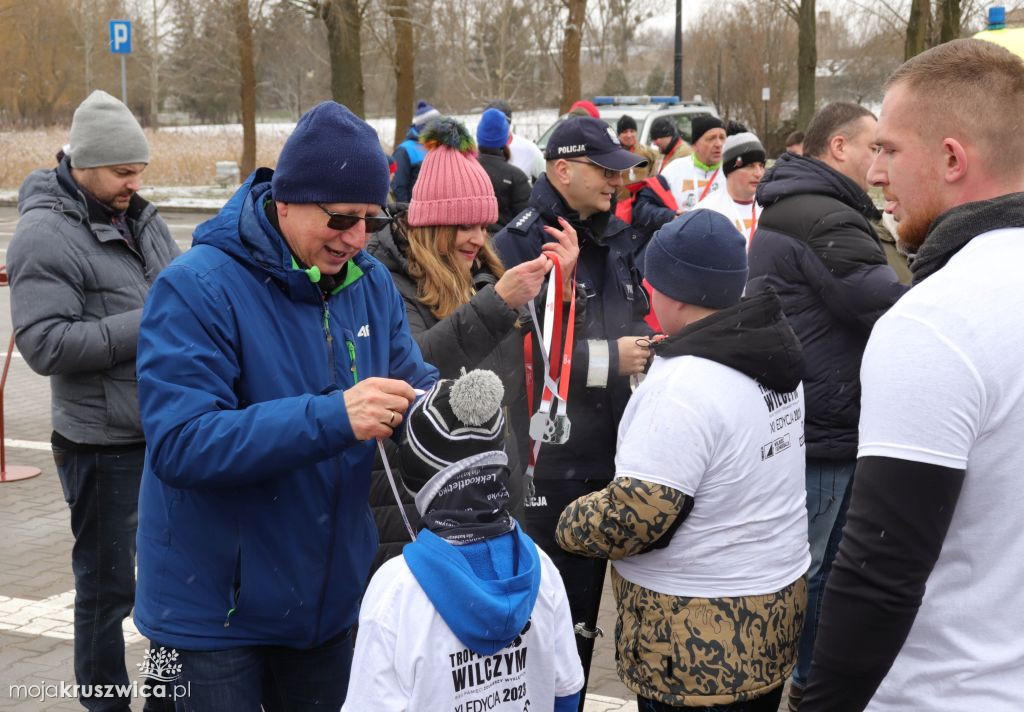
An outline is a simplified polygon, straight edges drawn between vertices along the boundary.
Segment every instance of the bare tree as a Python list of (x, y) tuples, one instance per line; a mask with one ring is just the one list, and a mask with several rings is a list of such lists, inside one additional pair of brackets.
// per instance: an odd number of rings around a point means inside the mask
[[(741, 121), (760, 132), (765, 108), (761, 96), (762, 87), (770, 87), (771, 97), (767, 107), (769, 135), (760, 137), (770, 151), (782, 125), (781, 116), (784, 105), (791, 101), (797, 73), (797, 60), (791, 48), (797, 44), (797, 29), (787, 16), (779, 12), (774, 0), (727, 0), (706, 8), (695, 27), (716, 26), (715, 33), (690, 32), (686, 38), (686, 45), (692, 55), (711, 59), (701, 63), (690, 63), (686, 83), (697, 92), (709, 96), (717, 96), (718, 110), (723, 116)], [(721, 56), (721, 65), (714, 59)], [(722, 79), (718, 92), (720, 70)]]
[(623, 69), (627, 66), (629, 50), (635, 41), (639, 27), (654, 15), (654, 0), (604, 0), (597, 3), (588, 23), (601, 54), (602, 64), (606, 65), (610, 62)]
[(931, 9), (929, 0), (912, 0), (907, 24), (904, 54), (906, 60), (924, 51), (927, 47), (931, 21)]
[(241, 120), (243, 132), (243, 144), (240, 165), (241, 174), (246, 177), (255, 170), (256, 154), (256, 88), (253, 31), (249, 0), (234, 0), (233, 12), (234, 25), (237, 43), (240, 78), (240, 94)]
[(161, 21), (169, 9), (167, 0), (151, 0), (150, 7), (150, 21), (151, 45), (149, 53), (150, 107), (150, 124), (155, 127), (159, 123), (160, 99), (160, 72), (163, 62), (163, 46), (167, 38), (166, 22)]
[(331, 77), (331, 91), (333, 99), (349, 108), (352, 112), (361, 117), (365, 116), (365, 92), (363, 76), (361, 48), (362, 10), (358, 0), (289, 0), (294, 4), (322, 20), (327, 30)]
[(409, 0), (389, 0), (387, 10), (394, 32), (394, 59), (393, 64), (396, 84), (395, 93), (395, 115), (396, 119), (393, 145), (397, 146), (403, 139), (406, 127), (412, 123), (415, 86), (415, 76), (414, 33)]
[(798, 127), (806, 127), (814, 115), (816, 103), (816, 93), (815, 88), (817, 65), (817, 29), (816, 0), (775, 0), (776, 4), (781, 6), (798, 27), (798, 102), (797, 123)]
[(85, 96), (77, 90), (81, 63), (79, 38), (87, 47), (89, 31), (96, 31), (95, 23), (86, 28), (76, 28), (77, 14), (85, 10), (91, 18), (93, 5), (71, 6), (62, 0), (37, 0), (30, 2), (0, 1), (0, 34), (4, 39), (0, 46), (0, 64), (3, 68), (4, 81), (0, 85), (0, 119), (33, 124), (49, 124), (70, 115), (71, 108)]
[(583, 27), (586, 20), (586, 8), (587, 0), (563, 0), (568, 12), (568, 19), (565, 26), (564, 37), (562, 49), (562, 93), (560, 105), (560, 112), (567, 112), (573, 103), (580, 98), (581, 92), (580, 57)]
[(939, 39), (940, 43), (949, 41), (960, 37), (961, 23), (961, 5), (960, 0), (940, 0), (941, 26)]
[[(904, 44), (903, 58), (908, 59), (930, 47), (984, 27), (984, 13), (987, 5), (977, 0), (917, 0), (851, 0), (852, 10), (850, 14), (855, 26), (867, 19), (879, 22), (886, 30), (899, 36)], [(1007, 11), (1020, 7), (1024, 4), (1019, 0), (1006, 4)]]

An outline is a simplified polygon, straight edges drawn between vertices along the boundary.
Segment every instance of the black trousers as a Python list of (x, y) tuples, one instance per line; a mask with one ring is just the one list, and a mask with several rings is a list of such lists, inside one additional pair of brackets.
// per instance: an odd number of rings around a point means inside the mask
[[(582, 623), (585, 631), (595, 631), (607, 561), (570, 554), (559, 547), (554, 538), (559, 516), (568, 504), (582, 496), (604, 488), (609, 480), (539, 480), (535, 481), (535, 496), (525, 501), (525, 529), (540, 548), (545, 551), (559, 570), (565, 586), (574, 626)], [(593, 634), (589, 637), (577, 627), (576, 643), (586, 678), (588, 679), (594, 644)], [(586, 682), (580, 696), (580, 711), (582, 712), (587, 687)]]

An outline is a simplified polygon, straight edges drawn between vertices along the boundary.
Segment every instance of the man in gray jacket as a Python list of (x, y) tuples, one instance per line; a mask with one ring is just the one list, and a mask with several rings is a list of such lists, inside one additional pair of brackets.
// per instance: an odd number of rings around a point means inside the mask
[[(72, 565), (75, 578), (75, 672), (78, 685), (128, 685), (121, 624), (133, 608), (138, 491), (146, 451), (136, 391), (135, 361), (141, 312), (148, 291), (160, 270), (180, 253), (166, 225), (153, 206), (139, 196), (140, 175), (149, 163), (149, 147), (140, 126), (124, 104), (103, 91), (95, 91), (74, 111), (68, 155), (62, 155), (56, 168), (31, 172), (19, 190), (20, 219), (8, 251), (12, 317), (19, 350), (33, 371), (52, 377), (52, 449), (63, 491), (70, 510), (73, 536)], [(100, 698), (82, 697), (82, 704), (90, 710), (129, 710), (129, 698)]]

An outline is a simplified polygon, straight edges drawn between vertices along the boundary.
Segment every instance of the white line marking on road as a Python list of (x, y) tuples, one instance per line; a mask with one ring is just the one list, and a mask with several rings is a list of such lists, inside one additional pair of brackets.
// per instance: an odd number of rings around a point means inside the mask
[[(74, 640), (73, 611), (75, 592), (72, 590), (39, 600), (11, 597), (0, 595), (0, 630), (4, 630), (27, 635), (68, 640)], [(143, 640), (129, 617), (122, 625), (126, 644), (133, 644)]]
[(27, 449), (34, 450), (47, 451), (51, 451), (51, 443), (44, 441), (39, 441), (5, 438), (4, 443), (5, 447)]

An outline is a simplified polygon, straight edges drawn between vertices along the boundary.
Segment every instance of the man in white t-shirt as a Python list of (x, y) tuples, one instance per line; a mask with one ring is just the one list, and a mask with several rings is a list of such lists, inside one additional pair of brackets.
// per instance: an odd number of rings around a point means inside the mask
[(747, 240), (748, 249), (762, 209), (755, 199), (757, 187), (765, 171), (766, 152), (758, 138), (751, 132), (742, 132), (728, 137), (724, 145), (721, 171), (725, 175), (726, 189), (715, 191), (697, 203), (696, 207), (713, 210), (729, 218), (737, 229)]
[(981, 40), (965, 39), (942, 44), (904, 63), (888, 80), (877, 128), (877, 153), (867, 177), (884, 191), (886, 210), (897, 219), (900, 247), (913, 253), (913, 288), (874, 325), (863, 360), (859, 451), (851, 502), (839, 549), (826, 589), (809, 681), (800, 712), (983, 710), (987, 712), (1020, 712), (1024, 704), (1024, 534), (1019, 518), (1024, 510), (1024, 327), (1020, 266), (1024, 260), (1024, 139), (1018, 123), (1024, 112), (1024, 62), (1009, 51)]
[(403, 482), (414, 498), (424, 526), (413, 541), (374, 574), (363, 600), (355, 652), (343, 712), (523, 712), (576, 712), (585, 677), (577, 652), (567, 596), (557, 569), (509, 514), (507, 454), (502, 450), (505, 424), (501, 406), (504, 389), (496, 373), (476, 369), (455, 380), (441, 380), (409, 409), (400, 455)]
[(672, 161), (659, 172), (664, 177), (680, 210), (692, 210), (700, 200), (725, 187), (725, 178), (721, 170), (721, 164), (726, 135), (724, 124), (719, 118), (710, 116), (699, 116), (691, 122), (692, 134), (692, 152), (690, 156)]
[(697, 209), (662, 227), (646, 249), (645, 276), (653, 288), (652, 306), (668, 337), (652, 346), (656, 356), (648, 374), (631, 399), (619, 427), (615, 479), (604, 489), (577, 499), (561, 515), (557, 535), (560, 546), (576, 554), (612, 559), (618, 617), (616, 638), (618, 673), (625, 685), (637, 693), (640, 709), (705, 709), (747, 701), (747, 710), (777, 710), (785, 681), (795, 663), (806, 600), (804, 574), (809, 564), (804, 483), (802, 352), (774, 293), (740, 301), (747, 275), (746, 242), (724, 215)]

